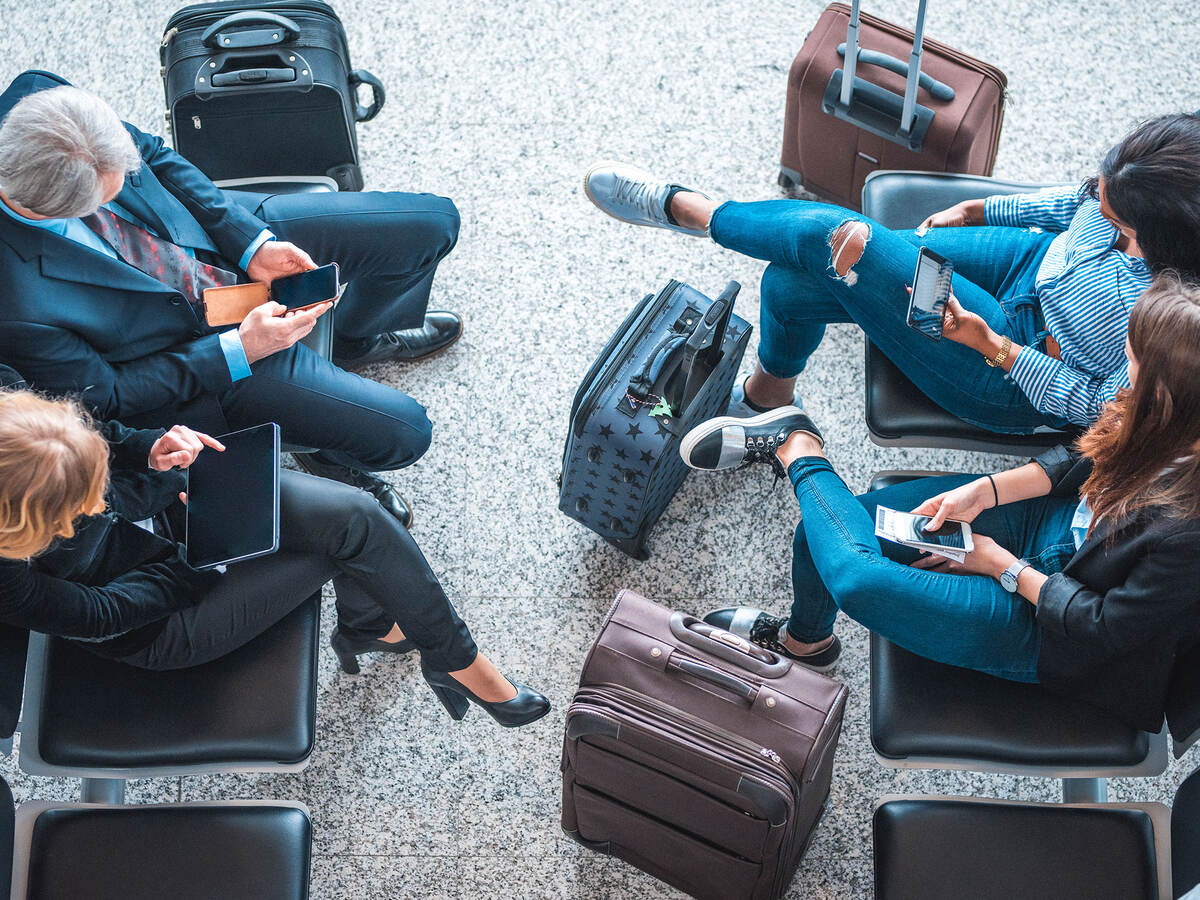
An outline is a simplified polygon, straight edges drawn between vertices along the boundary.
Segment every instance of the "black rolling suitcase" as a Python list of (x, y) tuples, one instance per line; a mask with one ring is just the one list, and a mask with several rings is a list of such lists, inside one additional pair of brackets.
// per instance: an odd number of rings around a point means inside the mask
[[(351, 70), (345, 30), (331, 6), (319, 0), (228, 0), (186, 6), (170, 16), (160, 50), (167, 107), (167, 119), (177, 151), (214, 180), (268, 176), (330, 176), (342, 190), (362, 190), (363, 183), (358, 156), (356, 123), (372, 119), (384, 104), (384, 87), (376, 77), (363, 69)], [(370, 107), (358, 104), (357, 88), (369, 84), (373, 95)]]
[(698, 423), (725, 411), (736, 374), (750, 338), (751, 326), (731, 312), (740, 286), (732, 281), (715, 302), (686, 284), (672, 281), (658, 293), (647, 295), (633, 310), (584, 377), (573, 403), (560, 483), (560, 509), (629, 555), (645, 560), (648, 533), (689, 473), (679, 454), (680, 438)]

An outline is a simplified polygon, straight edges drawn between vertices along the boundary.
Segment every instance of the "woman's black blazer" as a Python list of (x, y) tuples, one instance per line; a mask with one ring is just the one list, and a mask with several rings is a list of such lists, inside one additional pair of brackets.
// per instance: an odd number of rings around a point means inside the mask
[[(1127, 521), (1098, 525), (1061, 572), (1049, 576), (1039, 593), (1037, 619), (1044, 635), (1038, 665), (1039, 681), (1049, 689), (1085, 700), (1150, 733), (1160, 731), (1175, 658), (1200, 641), (1200, 520), (1170, 517), (1158, 509), (1142, 510)], [(1091, 471), (1090, 459), (1058, 447), (1035, 459), (1049, 475), (1054, 496), (1075, 496)]]

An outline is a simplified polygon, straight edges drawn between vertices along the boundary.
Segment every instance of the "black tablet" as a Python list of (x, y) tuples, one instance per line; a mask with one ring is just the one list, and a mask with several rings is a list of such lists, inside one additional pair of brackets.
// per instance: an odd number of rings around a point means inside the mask
[(279, 496), (280, 432), (277, 424), (269, 423), (217, 437), (227, 448), (222, 452), (206, 448), (187, 470), (186, 559), (197, 570), (229, 564), (276, 552), (279, 545)]

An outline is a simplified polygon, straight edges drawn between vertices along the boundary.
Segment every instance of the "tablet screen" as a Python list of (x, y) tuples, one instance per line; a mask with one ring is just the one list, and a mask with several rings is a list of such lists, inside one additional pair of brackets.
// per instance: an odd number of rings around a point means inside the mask
[(186, 532), (187, 562), (195, 568), (209, 568), (271, 553), (278, 549), (279, 498), (278, 489), (280, 442), (278, 425), (269, 423), (218, 437), (227, 449), (221, 452), (205, 448), (188, 469)]

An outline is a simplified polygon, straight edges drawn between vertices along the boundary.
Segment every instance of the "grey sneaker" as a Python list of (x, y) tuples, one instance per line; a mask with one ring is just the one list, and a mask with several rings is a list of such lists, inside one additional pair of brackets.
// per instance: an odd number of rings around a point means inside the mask
[(748, 463), (761, 462), (769, 464), (778, 476), (784, 475), (783, 467), (775, 452), (796, 431), (808, 432), (823, 444), (823, 438), (810, 418), (795, 406), (786, 406), (748, 418), (726, 416), (710, 419), (696, 426), (683, 437), (680, 447), (680, 454), (685, 464), (694, 469), (719, 470), (734, 468)]
[(585, 174), (584, 191), (590, 201), (603, 212), (623, 222), (666, 229), (697, 236), (705, 236), (708, 231), (690, 229), (680, 226), (669, 215), (666, 208), (670, 199), (675, 193), (692, 190), (681, 186), (654, 180), (650, 173), (635, 166), (623, 163), (609, 161), (596, 164)]
[[(727, 410), (727, 415), (739, 418), (748, 418), (759, 415), (770, 410), (754, 405), (747, 399), (745, 385), (751, 375), (747, 374), (736, 381), (731, 391), (730, 401)], [(798, 395), (794, 395), (792, 405), (798, 408), (803, 408), (801, 399)]]

